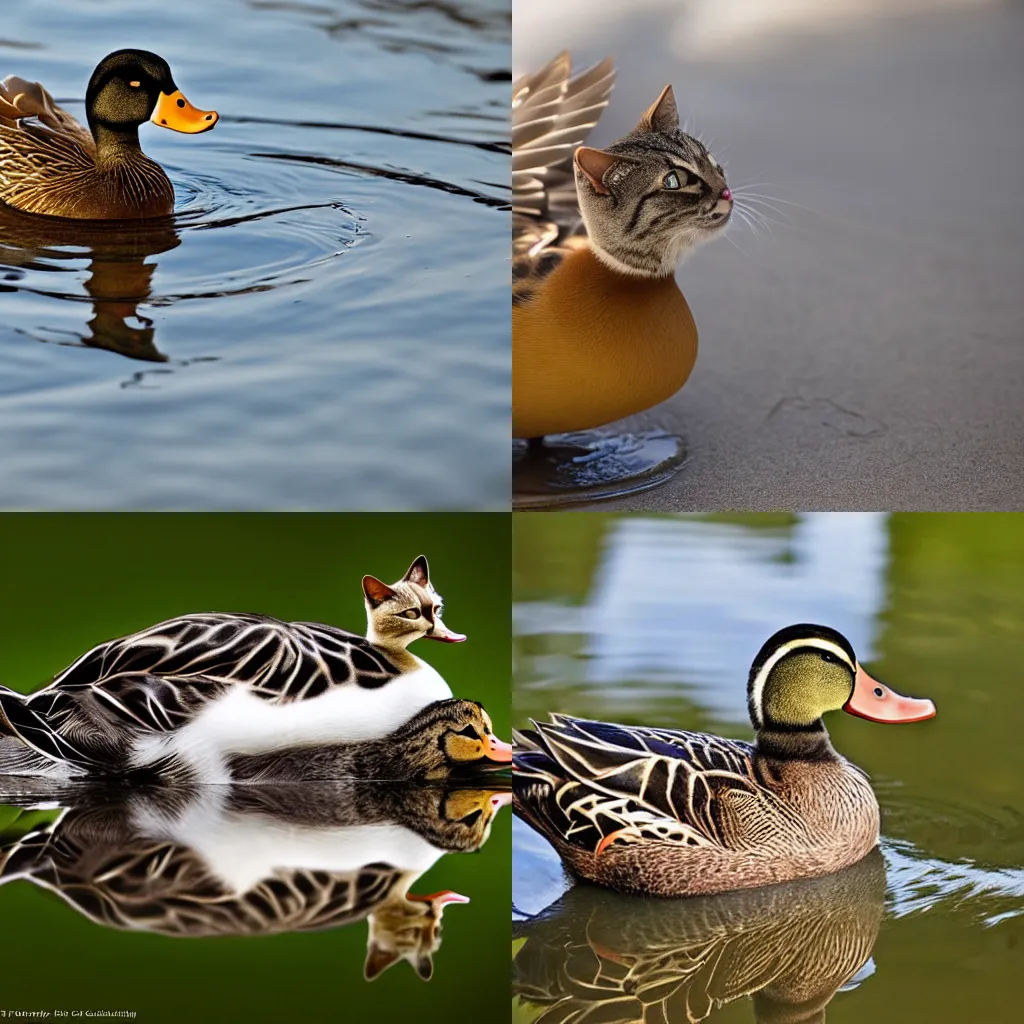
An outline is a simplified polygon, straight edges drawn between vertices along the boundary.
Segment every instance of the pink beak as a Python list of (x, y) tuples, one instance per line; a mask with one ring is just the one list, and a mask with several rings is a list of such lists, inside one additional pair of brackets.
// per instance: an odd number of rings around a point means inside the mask
[(448, 629), (439, 618), (437, 618), (431, 631), (425, 634), (425, 638), (450, 643), (457, 643), (464, 642), (467, 638), (465, 635), (454, 632)]
[(904, 697), (871, 677), (858, 664), (853, 691), (843, 710), (856, 716), (879, 723), (910, 723), (932, 718), (937, 712), (932, 700)]
[(444, 890), (437, 893), (428, 895), (422, 895), (408, 894), (407, 898), (412, 901), (435, 903), (442, 907), (451, 903), (470, 903), (470, 898), (450, 890)]

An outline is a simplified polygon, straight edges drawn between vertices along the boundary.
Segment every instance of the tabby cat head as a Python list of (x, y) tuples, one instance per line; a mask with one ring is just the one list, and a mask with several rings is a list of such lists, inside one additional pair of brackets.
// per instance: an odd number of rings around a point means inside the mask
[(681, 131), (672, 87), (668, 85), (632, 132), (604, 150), (579, 147), (574, 159), (579, 206), (593, 251), (604, 263), (620, 273), (653, 278), (671, 276), (683, 255), (722, 230), (728, 222), (734, 205), (722, 168), (701, 142)]
[(389, 967), (404, 958), (424, 981), (429, 981), (433, 973), (433, 954), (439, 949), (441, 942), (441, 919), (445, 906), (450, 903), (468, 903), (470, 899), (455, 892), (445, 891), (429, 896), (410, 895), (385, 902), (369, 915), (369, 932), (367, 956), (363, 973), (367, 980), (373, 980)]
[(441, 620), (442, 600), (430, 583), (428, 564), (425, 556), (419, 556), (401, 579), (390, 586), (372, 576), (365, 576), (362, 581), (367, 613), (367, 639), (383, 648), (405, 648), (413, 641), (421, 637), (452, 643), (464, 641), (466, 637), (448, 629)]

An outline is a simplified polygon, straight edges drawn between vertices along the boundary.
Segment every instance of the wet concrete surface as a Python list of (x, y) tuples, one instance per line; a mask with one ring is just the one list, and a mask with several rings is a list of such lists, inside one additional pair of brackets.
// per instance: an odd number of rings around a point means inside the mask
[(516, 73), (543, 63), (566, 46), (581, 67), (612, 52), (620, 70), (613, 101), (589, 141), (600, 146), (625, 133), (670, 80), (683, 115), (725, 166), (732, 186), (783, 201), (759, 208), (774, 222), (755, 235), (737, 219), (728, 234), (686, 260), (677, 275), (698, 323), (701, 347), (695, 371), (684, 389), (665, 404), (627, 422), (636, 427), (661, 426), (683, 435), (693, 455), (685, 469), (666, 485), (601, 506), (634, 510), (792, 509), (1024, 509), (1024, 60), (1024, 6), (979, 3), (971, 7), (851, 21), (838, 31), (781, 32), (686, 56), (678, 5), (642, 5), (627, 19), (561, 19), (543, 32), (537, 3), (517, 3), (514, 10)]

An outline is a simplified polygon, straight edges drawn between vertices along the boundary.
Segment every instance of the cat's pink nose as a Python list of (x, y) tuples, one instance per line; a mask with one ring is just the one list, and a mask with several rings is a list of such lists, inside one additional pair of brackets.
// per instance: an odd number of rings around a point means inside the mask
[(721, 192), (721, 197), (726, 200), (732, 200), (732, 194), (730, 189), (726, 188)]

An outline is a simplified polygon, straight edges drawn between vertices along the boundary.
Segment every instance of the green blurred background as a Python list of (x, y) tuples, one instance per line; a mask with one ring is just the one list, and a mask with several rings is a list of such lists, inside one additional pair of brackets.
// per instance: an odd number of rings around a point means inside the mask
[[(33, 690), (95, 644), (180, 613), (203, 611), (256, 611), (285, 619), (321, 621), (362, 633), (366, 625), (359, 579), (368, 572), (391, 583), (423, 552), (430, 560), (432, 582), (445, 600), (445, 623), (469, 637), (464, 645), (418, 643), (414, 650), (437, 667), (457, 695), (482, 701), (500, 736), (509, 738), (509, 675), (510, 516), (502, 514), (381, 514), (44, 514), (0, 516), (1, 618), (0, 682), (23, 691)], [(347, 1020), (463, 1017), (508, 1014), (509, 813), (501, 811), (488, 843), (475, 854), (444, 856), (413, 888), (422, 894), (450, 888), (471, 897), (470, 905), (448, 907), (433, 980), (425, 984), (402, 962), (368, 985), (362, 977), (367, 925), (363, 922), (329, 932), (250, 939), (186, 940), (119, 932), (95, 926), (48, 893), (17, 880), (0, 888), (0, 1005), (7, 1009), (133, 1009), (141, 1022)]]
[[(889, 856), (889, 911), (874, 953), (877, 972), (854, 992), (836, 996), (827, 1020), (986, 1021), (1017, 1019), (1024, 936), (1024, 514), (867, 514), (663, 516), (564, 513), (514, 518), (514, 725), (558, 711), (612, 720), (696, 729), (747, 739), (752, 735), (744, 707), (747, 668), (761, 643), (776, 629), (797, 621), (822, 621), (848, 634), (869, 670), (901, 692), (934, 698), (939, 712), (933, 721), (912, 726), (878, 726), (841, 713), (826, 721), (837, 750), (870, 772), (883, 811), (883, 834), (895, 841)], [(749, 1005), (742, 1000), (712, 1015), (716, 1021), (750, 1020)], [(537, 1009), (520, 1005), (515, 1019), (533, 1021)]]

